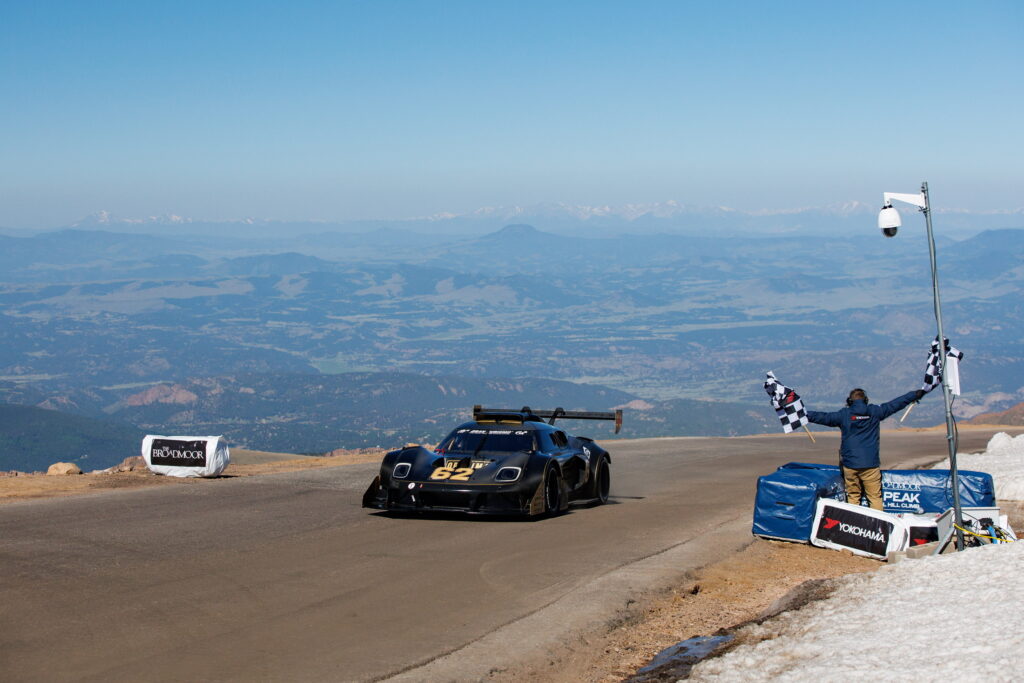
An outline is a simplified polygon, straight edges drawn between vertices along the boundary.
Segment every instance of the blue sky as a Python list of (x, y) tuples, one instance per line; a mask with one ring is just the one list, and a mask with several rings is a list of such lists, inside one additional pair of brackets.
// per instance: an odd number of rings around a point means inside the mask
[(1003, 210), (1024, 207), (1024, 137), (1020, 122), (1024, 101), (1024, 4), (1017, 2), (475, 2), (379, 2), (11, 2), (0, 9), (0, 225), (23, 228), (62, 225), (101, 208), (126, 216), (173, 213), (217, 220), (251, 216), (285, 219), (396, 218), (549, 202), (595, 205), (666, 201), (755, 209), (825, 205), (852, 200), (879, 203), (882, 190), (911, 192), (927, 179), (936, 206)]

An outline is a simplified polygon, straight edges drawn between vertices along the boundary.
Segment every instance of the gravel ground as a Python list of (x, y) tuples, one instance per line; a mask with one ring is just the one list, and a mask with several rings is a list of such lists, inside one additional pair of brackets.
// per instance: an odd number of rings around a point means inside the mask
[(236, 449), (231, 452), (232, 461), (222, 477), (206, 479), (200, 478), (179, 478), (156, 475), (146, 469), (139, 456), (127, 460), (121, 466), (110, 469), (119, 471), (105, 471), (76, 475), (47, 475), (43, 473), (0, 472), (0, 504), (27, 499), (89, 494), (108, 490), (172, 485), (185, 486), (214, 486), (219, 479), (248, 476), (380, 461), (385, 451), (381, 449), (336, 450), (324, 456), (307, 456)]

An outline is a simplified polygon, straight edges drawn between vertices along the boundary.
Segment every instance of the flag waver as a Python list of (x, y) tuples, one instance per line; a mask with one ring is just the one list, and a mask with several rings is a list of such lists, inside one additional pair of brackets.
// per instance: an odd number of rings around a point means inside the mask
[[(933, 339), (926, 366), (925, 374), (921, 390), (927, 393), (941, 385), (942, 379), (942, 366), (939, 354), (939, 342)], [(947, 367), (951, 365), (950, 361), (955, 360), (957, 364), (964, 357), (961, 351), (951, 345), (946, 337), (945, 343)], [(958, 376), (957, 370), (952, 368), (950, 380), (954, 378), (954, 372)], [(957, 389), (954, 393), (959, 393), (959, 383), (957, 380)]]
[(785, 386), (778, 381), (773, 372), (769, 371), (764, 386), (765, 390), (768, 394), (785, 433), (791, 432), (805, 426), (809, 423), (802, 400), (794, 390)]

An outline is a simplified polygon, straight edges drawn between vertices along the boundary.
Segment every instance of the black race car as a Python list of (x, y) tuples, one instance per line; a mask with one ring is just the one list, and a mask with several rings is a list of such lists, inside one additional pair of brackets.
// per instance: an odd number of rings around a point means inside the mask
[(575, 412), (558, 409), (550, 411), (484, 409), (475, 405), (472, 421), (458, 426), (433, 450), (416, 445), (386, 453), (379, 474), (364, 494), (362, 506), (393, 511), (452, 511), (481, 514), (544, 516), (564, 511), (573, 500), (590, 500), (599, 504), (607, 501), (610, 488), (610, 454), (591, 439), (571, 435), (554, 425), (558, 418), (614, 420), (616, 434), (621, 428), (622, 412)]

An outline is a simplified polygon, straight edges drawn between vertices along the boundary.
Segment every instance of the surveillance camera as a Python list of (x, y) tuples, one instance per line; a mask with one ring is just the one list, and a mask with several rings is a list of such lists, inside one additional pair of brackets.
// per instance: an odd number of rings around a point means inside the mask
[(898, 211), (889, 204), (886, 204), (881, 210), (878, 217), (878, 226), (885, 237), (894, 237), (897, 233), (898, 228), (901, 226), (901, 220)]

